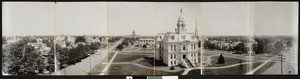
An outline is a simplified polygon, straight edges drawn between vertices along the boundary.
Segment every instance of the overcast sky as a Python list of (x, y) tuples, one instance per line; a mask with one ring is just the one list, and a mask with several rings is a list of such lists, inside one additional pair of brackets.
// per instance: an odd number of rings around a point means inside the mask
[(181, 7), (183, 11), (182, 15), (186, 21), (186, 27), (188, 32), (194, 32), (196, 25), (196, 18), (197, 20), (199, 34), (204, 35), (247, 35), (251, 34), (260, 35), (298, 35), (298, 3), (288, 3), (270, 2), (258, 3), (236, 2), (224, 2), (178, 3), (170, 3), (140, 2), (133, 2), (129, 3), (119, 2), (62, 2), (55, 4), (51, 2), (40, 2), (36, 3), (32, 2), (22, 3), (10, 3), (4, 2), (2, 8), (3, 12), (2, 17), (3, 15), (3, 35), (59, 35), (63, 34), (70, 35), (129, 35), (134, 29), (138, 35), (155, 35), (158, 33), (163, 32), (174, 31)]

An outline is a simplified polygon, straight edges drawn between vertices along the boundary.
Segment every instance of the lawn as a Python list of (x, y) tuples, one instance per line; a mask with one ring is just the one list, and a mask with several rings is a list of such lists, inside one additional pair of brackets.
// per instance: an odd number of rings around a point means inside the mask
[[(242, 64), (244, 65), (240, 65), (232, 67), (219, 69), (203, 69), (203, 71), (202, 75), (246, 75), (244, 74), (250, 71), (249, 69), (248, 71), (249, 64)], [(259, 65), (263, 63), (253, 63), (253, 67), (252, 69), (257, 67)]]
[(114, 55), (116, 51), (110, 51), (112, 52), (108, 53), (108, 58), (107, 58), (109, 62), (110, 60)]
[(212, 55), (211, 60), (212, 58), (211, 65), (208, 66), (211, 67), (218, 67), (231, 65), (240, 63), (247, 62), (245, 60), (234, 58), (232, 58), (224, 56), (225, 62), (224, 64), (216, 64), (218, 61), (219, 56), (213, 56)]
[(201, 75), (201, 70), (199, 69), (196, 69), (189, 71), (187, 75)]
[(135, 65), (129, 64), (112, 64), (109, 69), (108, 72), (109, 75), (154, 75), (154, 69), (150, 69), (141, 67)]
[(155, 70), (155, 75), (180, 75), (185, 71), (183, 70), (182, 70), (178, 72), (168, 72), (159, 70)]
[(167, 72), (159, 70), (145, 68), (130, 64), (112, 64), (109, 69), (108, 72), (109, 75), (181, 75), (184, 71), (182, 70), (178, 72)]
[(138, 55), (124, 54), (117, 54), (117, 55), (113, 62), (130, 62), (136, 60), (140, 58), (151, 56), (152, 55)]
[(154, 62), (152, 61), (154, 61), (153, 57), (149, 58), (151, 57), (142, 57), (144, 58), (140, 58), (142, 59), (136, 63), (149, 67), (154, 67)]

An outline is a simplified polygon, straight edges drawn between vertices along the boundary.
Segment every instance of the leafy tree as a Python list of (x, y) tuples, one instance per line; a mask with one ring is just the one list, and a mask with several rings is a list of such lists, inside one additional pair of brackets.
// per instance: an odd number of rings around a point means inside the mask
[(2, 61), (3, 63), (2, 67), (4, 68), (4, 72), (14, 75), (37, 75), (39, 72), (40, 74), (42, 70), (45, 69), (44, 60), (41, 55), (39, 51), (38, 53), (37, 50), (35, 50), (33, 46), (27, 45), (25, 41), (27, 40), (21, 40), (19, 41), (11, 44), (7, 46), (8, 47), (3, 50), (3, 60), (9, 60), (7, 61)]
[(293, 45), (293, 41), (294, 40), (291, 39), (287, 40), (286, 45), (287, 47), (291, 47)]
[(275, 50), (276, 48), (276, 53), (278, 53), (284, 50), (285, 46), (284, 48), (283, 43), (282, 41), (278, 41), (274, 44)]
[(48, 60), (49, 66), (46, 67), (47, 70), (51, 72), (54, 72), (55, 67), (54, 54), (55, 56), (54, 49), (55, 48), (51, 48), (49, 54), (48, 58), (47, 56)]
[(207, 49), (217, 49), (218, 47), (218, 46), (213, 44), (208, 41), (205, 41), (203, 47)]
[(69, 61), (71, 57), (69, 56), (72, 54), (69, 49), (65, 48), (63, 48), (59, 45), (56, 45), (56, 54), (54, 55), (56, 55), (58, 60), (61, 64), (60, 65), (62, 69), (63, 67), (63, 65), (68, 64), (68, 59)]
[(34, 49), (34, 47), (27, 45), (26, 44), (24, 48), (25, 52), (23, 52), (23, 57), (22, 62), (24, 62), (20, 65), (20, 69), (18, 73), (18, 74), (25, 75), (37, 75), (38, 73), (42, 73), (42, 71), (46, 68), (45, 66), (44, 59), (42, 57), (40, 52), (36, 52), (38, 51)]
[(122, 45), (129, 46), (128, 40), (124, 40), (122, 43)]
[(7, 42), (6, 38), (2, 37), (2, 44), (6, 44)]
[(247, 49), (243, 42), (238, 44), (234, 47), (234, 50), (239, 52), (240, 51), (244, 53), (248, 50)]
[(225, 62), (225, 60), (222, 54), (219, 55), (221, 56), (219, 56), (217, 64), (224, 64)]
[(116, 50), (122, 51), (123, 47), (124, 48), (122, 44), (119, 44), (116, 48), (118, 49)]
[(81, 36), (79, 36), (75, 38), (75, 43), (82, 42), (86, 42), (86, 41), (85, 37)]
[(92, 50), (96, 50), (100, 48), (100, 43), (91, 43), (90, 46)]

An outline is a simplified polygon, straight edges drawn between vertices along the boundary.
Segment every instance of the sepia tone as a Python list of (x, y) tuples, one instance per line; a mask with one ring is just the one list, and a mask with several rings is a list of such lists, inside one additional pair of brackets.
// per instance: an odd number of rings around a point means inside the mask
[(166, 3), (152, 2), (139, 2), (135, 3), (125, 2), (59, 2), (55, 3), (49, 2), (3, 2), (3, 7), (2, 66), (2, 71), (3, 75), (264, 75), (266, 74), (271, 75), (298, 74), (298, 23), (298, 4), (291, 2), (215, 2), (210, 3), (200, 2), (193, 3), (189, 2), (170, 2)]

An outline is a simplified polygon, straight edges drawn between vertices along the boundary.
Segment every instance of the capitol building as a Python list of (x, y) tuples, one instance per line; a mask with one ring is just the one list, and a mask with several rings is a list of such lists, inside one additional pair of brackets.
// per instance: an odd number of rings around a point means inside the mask
[(198, 39), (197, 30), (197, 25), (194, 33), (188, 33), (185, 27), (186, 27), (185, 21), (182, 15), (182, 10), (181, 8), (180, 14), (177, 21), (175, 32), (159, 33), (155, 38), (155, 57), (156, 59), (161, 61), (167, 65), (170, 66), (176, 66), (181, 65), (187, 68), (195, 67), (196, 65), (194, 64), (199, 63), (198, 57), (199, 51), (198, 45), (200, 40)]

